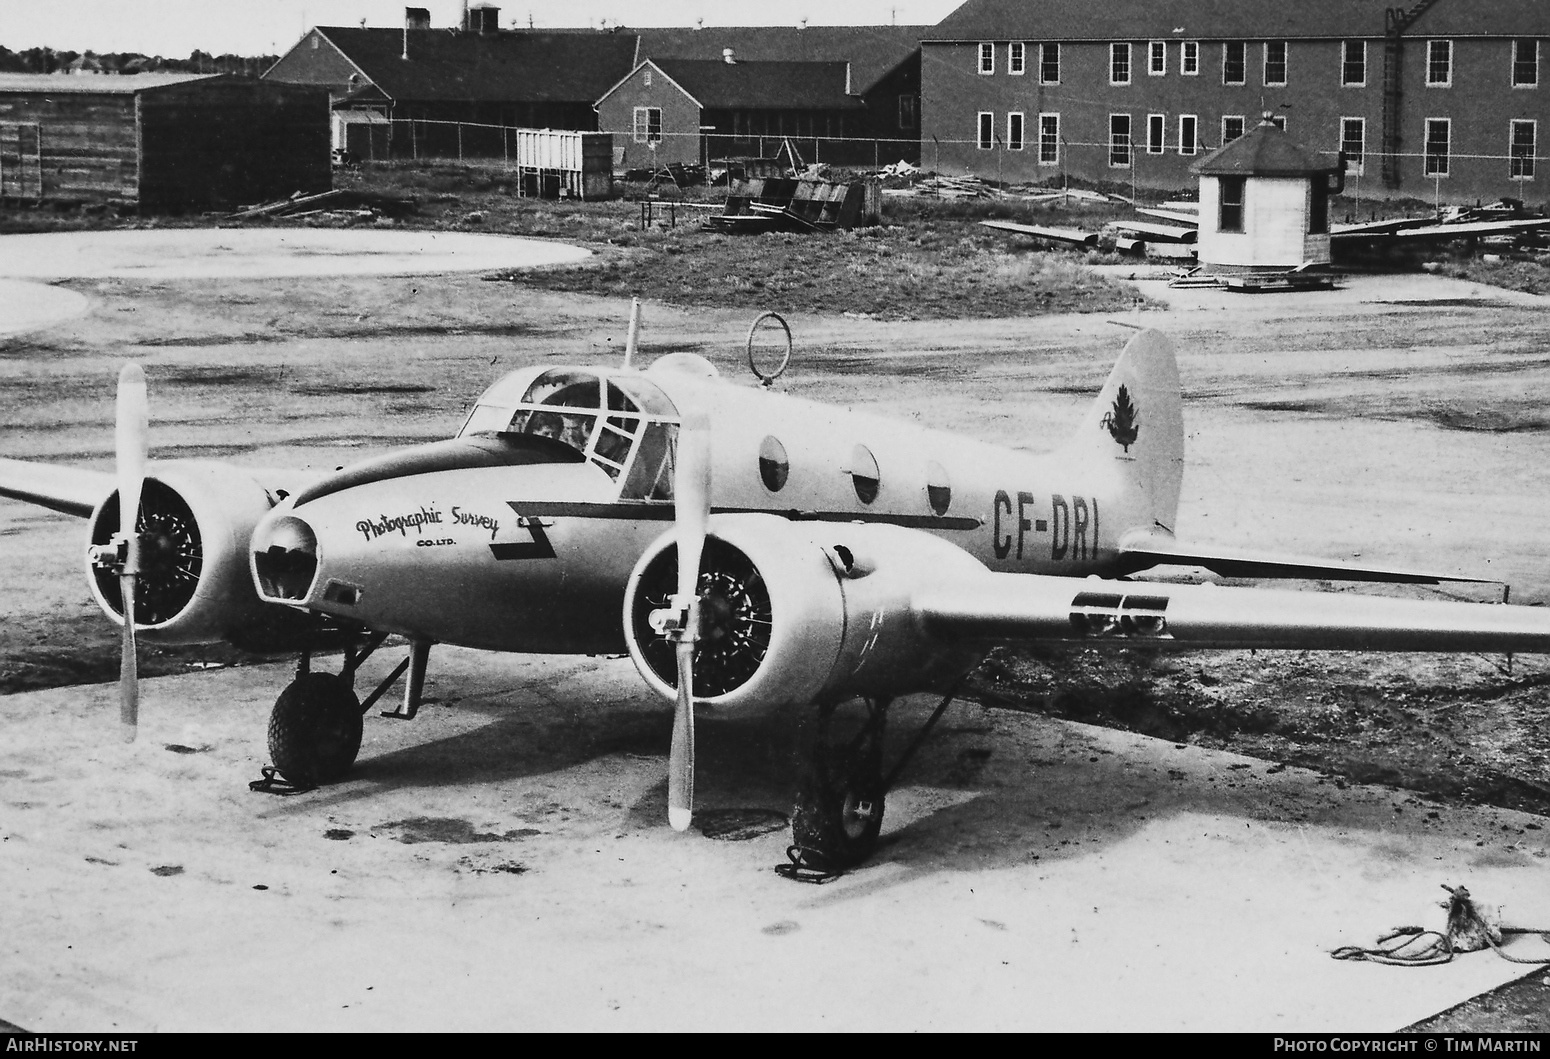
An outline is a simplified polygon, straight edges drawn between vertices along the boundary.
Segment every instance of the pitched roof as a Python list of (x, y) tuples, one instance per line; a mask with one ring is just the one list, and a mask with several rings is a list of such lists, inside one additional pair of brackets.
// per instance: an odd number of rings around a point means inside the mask
[[(595, 100), (633, 67), (636, 39), (632, 33), (586, 32), (508, 31), (487, 35), (446, 30), (411, 30), (349, 27), (316, 27), (323, 35), (390, 97), (397, 100), (457, 100), (555, 102)], [(409, 60), (403, 59), (406, 35)]]
[[(1330, 39), (1383, 36), (1386, 8), (1396, 6), (1395, 0), (969, 0), (925, 34), (927, 41), (1067, 40), (1236, 39)], [(1521, 7), (1527, 10), (1546, 6), (1534, 0), (1508, 0), (1504, 3), (1478, 4), (1478, 0), (1441, 0), (1415, 24), (1414, 32), (1422, 32), (1449, 7)], [(1503, 15), (1479, 15), (1504, 27), (1512, 24)]]
[(931, 31), (929, 26), (810, 26), (803, 28), (776, 26), (754, 27), (654, 28), (631, 29), (640, 39), (639, 59), (722, 60), (723, 50), (731, 47), (739, 61), (830, 62), (851, 62), (853, 90), (863, 94), (917, 51), (920, 39)]
[(1492, 0), (1488, 4), (1476, 0), (1438, 0), (1406, 31), (1415, 36), (1438, 36), (1457, 37), (1480, 36), (1511, 37), (1534, 37), (1550, 35), (1550, 6), (1539, 0)]
[(1282, 129), (1266, 119), (1244, 135), (1210, 152), (1191, 166), (1191, 171), (1201, 175), (1254, 176), (1307, 176), (1334, 171), (1338, 168), (1333, 160), (1293, 140)]
[(75, 93), (82, 94), (129, 94), (187, 82), (210, 79), (216, 76), (181, 73), (145, 73), (128, 75), (94, 74), (78, 75), (56, 74), (0, 73), (0, 92), (47, 92), (53, 94)]
[(738, 62), (663, 59), (650, 61), (693, 97), (704, 108), (831, 110), (864, 108), (861, 98), (846, 93), (846, 64), (842, 62)]

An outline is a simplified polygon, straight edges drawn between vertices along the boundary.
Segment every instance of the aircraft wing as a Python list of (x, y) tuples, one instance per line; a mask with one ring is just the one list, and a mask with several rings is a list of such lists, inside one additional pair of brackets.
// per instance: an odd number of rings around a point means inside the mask
[(983, 576), (925, 586), (913, 596), (914, 609), (932, 632), (944, 637), (981, 641), (1071, 640), (1122, 645), (1140, 642), (1184, 648), (1265, 648), (1328, 650), (1550, 652), (1550, 609), (1513, 605), (1405, 599), (1338, 593), (1142, 583), (986, 572)]
[(1127, 574), (1164, 565), (1201, 567), (1225, 577), (1301, 579), (1321, 579), (1386, 583), (1435, 584), (1444, 582), (1495, 583), (1489, 579), (1392, 568), (1270, 552), (1194, 545), (1178, 541), (1170, 535), (1154, 532), (1131, 535), (1121, 540), (1119, 549), (1122, 568)]
[(0, 496), (23, 501), (82, 518), (89, 517), (99, 501), (112, 492), (116, 485), (115, 476), (109, 472), (0, 458)]

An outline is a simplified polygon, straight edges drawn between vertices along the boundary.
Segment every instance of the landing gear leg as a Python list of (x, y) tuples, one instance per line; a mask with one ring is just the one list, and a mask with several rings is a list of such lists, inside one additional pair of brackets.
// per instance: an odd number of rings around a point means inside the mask
[(311, 788), (338, 780), (348, 773), (358, 754), (363, 731), (362, 706), (353, 689), (356, 668), (386, 639), (384, 634), (374, 634), (360, 645), (347, 648), (342, 672), (337, 675), (311, 671), (311, 651), (303, 651), (299, 657), (294, 680), (282, 691), (272, 710), (268, 728), (269, 753), (276, 771), (297, 788)]
[(799, 794), (792, 818), (793, 841), (804, 866), (824, 872), (840, 872), (864, 861), (875, 849), (884, 813), (886, 788), (881, 764), (887, 711), (892, 699), (865, 699), (868, 717), (860, 730), (848, 744), (832, 745), (827, 736), (835, 706), (820, 707), (818, 731), (809, 770)]

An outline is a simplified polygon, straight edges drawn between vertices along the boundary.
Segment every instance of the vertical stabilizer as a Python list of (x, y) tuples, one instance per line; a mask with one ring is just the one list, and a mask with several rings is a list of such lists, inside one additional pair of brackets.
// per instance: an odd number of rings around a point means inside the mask
[(1135, 335), (1126, 346), (1101, 390), (1062, 455), (1098, 469), (1110, 468), (1121, 480), (1127, 529), (1160, 527), (1172, 532), (1177, 515), (1183, 472), (1183, 433), (1180, 383), (1172, 342), (1160, 331), (1146, 330)]

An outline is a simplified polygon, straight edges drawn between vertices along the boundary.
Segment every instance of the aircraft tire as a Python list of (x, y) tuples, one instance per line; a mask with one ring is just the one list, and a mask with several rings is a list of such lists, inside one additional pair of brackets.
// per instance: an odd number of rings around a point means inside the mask
[(289, 782), (300, 787), (312, 787), (336, 781), (347, 774), (358, 753), (363, 731), (362, 711), (353, 687), (339, 676), (326, 673), (307, 673), (299, 677), (284, 689), (275, 702), (268, 727), (268, 744), (273, 765)]
[(865, 861), (875, 849), (884, 813), (885, 797), (875, 768), (868, 768), (867, 754), (839, 754), (836, 760), (818, 760), (799, 794), (792, 817), (793, 843), (804, 850), (813, 867), (836, 871), (847, 869)]

